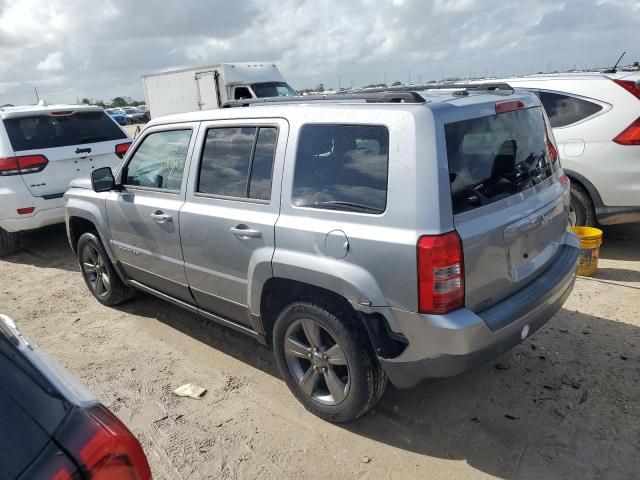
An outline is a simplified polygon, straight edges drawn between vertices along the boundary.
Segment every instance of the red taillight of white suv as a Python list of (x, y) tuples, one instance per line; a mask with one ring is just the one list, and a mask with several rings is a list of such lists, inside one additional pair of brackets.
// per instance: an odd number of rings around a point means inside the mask
[(20, 175), (39, 172), (43, 170), (48, 165), (48, 159), (42, 155), (23, 155), (25, 156), (4, 157), (0, 158), (0, 176)]
[[(117, 417), (103, 406), (98, 404), (85, 410), (79, 409), (74, 411), (62, 431), (56, 439), (79, 464), (87, 479), (96, 480), (151, 480), (151, 472), (145, 455), (137, 439)], [(72, 480), (76, 478), (72, 473), (63, 468), (54, 475), (51, 480)]]
[(419, 237), (417, 245), (418, 286), (419, 313), (442, 314), (461, 308), (464, 304), (464, 266), (462, 244), (461, 240), (456, 231), (441, 235)]
[(617, 136), (612, 140), (616, 143), (623, 145), (633, 145), (637, 146), (640, 145), (640, 117), (633, 122), (633, 123)]
[[(632, 145), (636, 146), (640, 145), (640, 116), (622, 132), (613, 139), (614, 142), (623, 145)], [(612, 80), (618, 85), (626, 90), (640, 100), (640, 87), (636, 82), (627, 80)]]

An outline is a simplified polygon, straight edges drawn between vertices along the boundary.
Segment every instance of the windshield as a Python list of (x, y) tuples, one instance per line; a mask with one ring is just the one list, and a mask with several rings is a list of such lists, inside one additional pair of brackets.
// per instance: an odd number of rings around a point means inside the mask
[(71, 115), (60, 116), (42, 115), (29, 116), (5, 119), (4, 124), (14, 151), (20, 151), (58, 147), (122, 139), (126, 138), (126, 134), (102, 111), (91, 111), (89, 112), (77, 112)]
[(547, 179), (554, 171), (548, 148), (544, 116), (541, 107), (537, 107), (448, 124), (445, 128), (453, 208), (455, 214), (495, 202), (528, 189)]
[(290, 87), (287, 83), (283, 82), (266, 82), (262, 83), (251, 84), (253, 90), (258, 98), (272, 97), (287, 96), (297, 96), (297, 92)]
[(131, 107), (123, 108), (123, 110), (127, 113), (131, 114), (140, 113), (136, 108)]

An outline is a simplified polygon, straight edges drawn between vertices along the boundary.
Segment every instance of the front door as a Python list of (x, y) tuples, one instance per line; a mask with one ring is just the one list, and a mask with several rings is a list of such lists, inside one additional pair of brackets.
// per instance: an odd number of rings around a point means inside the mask
[(286, 121), (261, 119), (250, 121), (222, 121), (202, 124), (197, 141), (200, 163), (192, 168), (187, 191), (187, 201), (181, 212), (180, 225), (186, 272), (191, 291), (200, 308), (232, 320), (260, 329), (251, 321), (249, 291), (272, 276), (271, 263), (275, 245), (274, 228), (279, 213), (280, 199), (280, 178), (288, 130)]
[(180, 243), (179, 226), (179, 213), (185, 198), (186, 173), (192, 145), (197, 133), (197, 124), (183, 124), (178, 127), (156, 127), (149, 130), (135, 147), (135, 151), (120, 173), (122, 188), (109, 194), (107, 201), (107, 211), (113, 249), (129, 278), (167, 294), (183, 300), (193, 302), (189, 292)]

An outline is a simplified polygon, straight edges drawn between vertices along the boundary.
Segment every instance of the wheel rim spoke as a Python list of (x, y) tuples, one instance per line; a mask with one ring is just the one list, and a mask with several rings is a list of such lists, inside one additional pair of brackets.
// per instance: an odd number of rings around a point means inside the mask
[(89, 262), (84, 262), (84, 265), (85, 271), (95, 273), (96, 269), (96, 265)]
[(105, 292), (104, 291), (104, 285), (101, 274), (98, 274), (96, 278), (95, 290), (98, 295), (100, 295)]
[(289, 354), (295, 357), (307, 359), (312, 352), (311, 347), (305, 345), (293, 337), (289, 336), (286, 340), (285, 346), (287, 354)]
[(345, 396), (346, 384), (342, 382), (333, 369), (334, 368), (328, 368), (324, 374), (325, 381), (328, 389), (335, 402), (339, 403), (344, 400)]
[(326, 351), (326, 356), (327, 354), (329, 364), (333, 365), (346, 366), (347, 364), (346, 357), (342, 348), (337, 344), (334, 345)]
[(109, 276), (105, 273), (103, 273), (102, 272), (101, 277), (105, 291), (108, 291), (110, 286), (110, 280)]
[(299, 381), (299, 385), (305, 394), (312, 396), (317, 387), (320, 378), (320, 374), (313, 367), (309, 367), (308, 369)]
[(303, 319), (301, 322), (304, 333), (308, 341), (312, 348), (319, 349), (322, 345), (322, 340), (319, 325), (315, 322), (311, 320), (307, 319)]

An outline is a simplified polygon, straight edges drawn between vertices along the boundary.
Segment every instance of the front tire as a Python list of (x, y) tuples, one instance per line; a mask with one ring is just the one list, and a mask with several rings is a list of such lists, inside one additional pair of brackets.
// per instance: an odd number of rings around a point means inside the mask
[(8, 232), (0, 227), (0, 257), (11, 255), (17, 253), (20, 249), (20, 233)]
[(121, 280), (110, 261), (108, 256), (99, 238), (94, 233), (85, 233), (79, 238), (77, 250), (77, 254), (80, 268), (84, 279), (87, 286), (95, 298), (104, 305), (109, 306), (113, 306), (121, 303), (129, 299), (134, 295), (135, 291), (124, 284)]
[(386, 384), (386, 377), (371, 347), (366, 333), (357, 323), (352, 313), (340, 312), (340, 318), (325, 308), (306, 302), (296, 302), (286, 307), (279, 315), (274, 326), (273, 341), (276, 360), (282, 376), (292, 393), (310, 412), (327, 421), (339, 423), (354, 420), (369, 411), (383, 395)]

